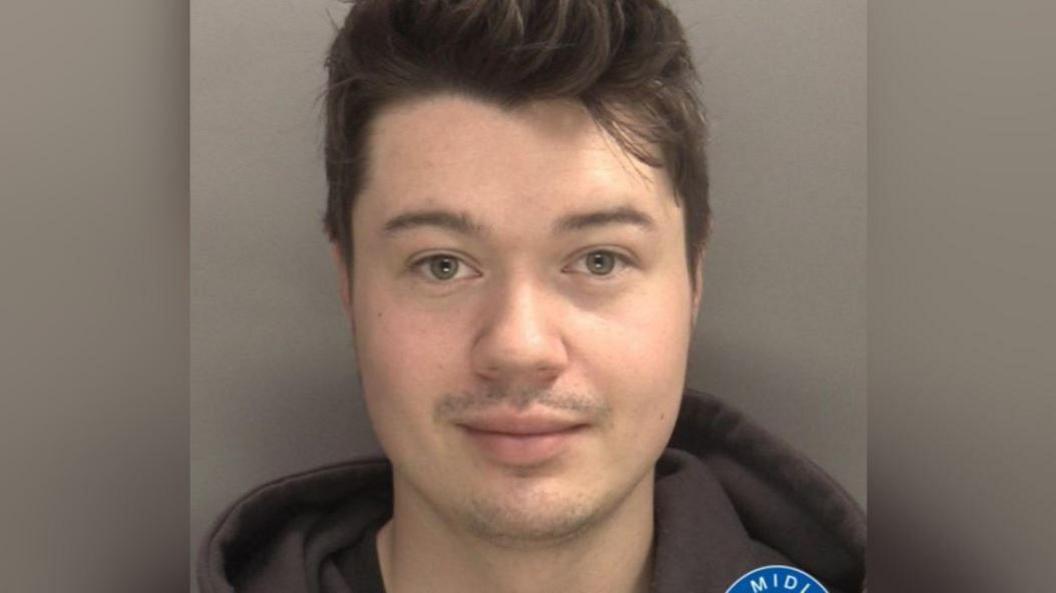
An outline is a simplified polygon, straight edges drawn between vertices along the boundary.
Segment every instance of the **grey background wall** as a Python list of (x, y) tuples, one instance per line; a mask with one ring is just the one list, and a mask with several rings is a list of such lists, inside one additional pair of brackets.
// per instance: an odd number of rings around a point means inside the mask
[[(720, 395), (811, 456), (865, 502), (866, 425), (866, 1), (788, 0), (674, 1), (693, 44), (713, 128), (711, 154), (716, 225), (706, 269), (706, 290), (687, 383)], [(193, 547), (221, 508), (248, 488), (278, 475), (377, 449), (356, 390), (351, 347), (320, 222), (325, 186), (321, 164), (319, 107), (324, 49), (347, 7), (339, 2), (262, 0), (246, 3), (196, 0), (191, 6), (191, 538)]]

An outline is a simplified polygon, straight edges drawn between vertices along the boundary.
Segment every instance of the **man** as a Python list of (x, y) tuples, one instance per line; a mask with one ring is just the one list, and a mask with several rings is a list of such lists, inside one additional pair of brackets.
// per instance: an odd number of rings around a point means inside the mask
[(327, 173), (330, 189), (326, 219), (354, 341), (363, 397), (386, 458), (359, 460), (277, 480), (248, 494), (221, 517), (204, 546), (198, 569), (201, 591), (524, 593), (557, 591), (611, 593), (725, 592), (742, 574), (767, 565), (792, 565), (816, 577), (831, 591), (859, 591), (863, 578), (864, 519), (852, 500), (820, 470), (713, 398), (684, 390), (688, 351), (702, 288), (701, 268), (709, 221), (704, 122), (688, 47), (676, 17), (656, 0), (366, 0), (354, 4), (330, 51), (327, 97)]

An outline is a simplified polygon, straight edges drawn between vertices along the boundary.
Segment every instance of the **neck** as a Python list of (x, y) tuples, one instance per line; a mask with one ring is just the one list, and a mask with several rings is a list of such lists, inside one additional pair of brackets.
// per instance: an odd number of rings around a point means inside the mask
[(653, 472), (649, 472), (607, 516), (570, 539), (524, 549), (497, 545), (455, 529), (432, 511), (432, 507), (411, 495), (411, 489), (397, 480), (394, 484), (394, 516), (378, 533), (377, 550), (386, 591), (390, 593), (414, 593), (424, 591), (439, 593), (549, 593), (556, 591), (575, 591), (585, 593), (644, 593), (648, 591), (652, 572), (653, 514)]

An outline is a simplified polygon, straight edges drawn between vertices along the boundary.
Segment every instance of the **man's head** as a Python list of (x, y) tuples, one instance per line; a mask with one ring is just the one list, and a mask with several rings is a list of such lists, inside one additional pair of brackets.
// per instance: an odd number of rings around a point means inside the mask
[(343, 279), (343, 298), (352, 323), (363, 392), (375, 430), (394, 467), (398, 494), (406, 503), (468, 533), (513, 545), (550, 541), (576, 534), (614, 513), (628, 496), (650, 486), (651, 469), (670, 435), (681, 398), (692, 326), (700, 294), (700, 265), (708, 224), (704, 123), (693, 88), (695, 78), (680, 27), (672, 13), (653, 1), (553, 0), (373, 1), (355, 3), (330, 52), (327, 103), (327, 169), (330, 191), (326, 221)]

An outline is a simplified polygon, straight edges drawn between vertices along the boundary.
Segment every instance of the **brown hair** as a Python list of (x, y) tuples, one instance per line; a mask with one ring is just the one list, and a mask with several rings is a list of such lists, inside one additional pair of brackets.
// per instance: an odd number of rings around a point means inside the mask
[(708, 127), (696, 88), (699, 82), (681, 26), (674, 14), (658, 0), (354, 0), (343, 26), (337, 32), (326, 61), (328, 84), (325, 94), (325, 159), (329, 190), (324, 224), (331, 241), (337, 242), (348, 266), (352, 261), (351, 212), (366, 175), (370, 121), (388, 104), (434, 93), (456, 92), (511, 108), (537, 99), (572, 99), (584, 105), (596, 123), (626, 151), (645, 164), (666, 169), (684, 214), (687, 258), (693, 280), (698, 257), (706, 244), (709, 226), (708, 178), (705, 148)]

